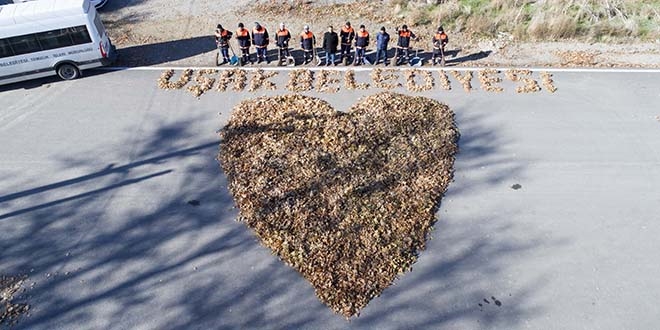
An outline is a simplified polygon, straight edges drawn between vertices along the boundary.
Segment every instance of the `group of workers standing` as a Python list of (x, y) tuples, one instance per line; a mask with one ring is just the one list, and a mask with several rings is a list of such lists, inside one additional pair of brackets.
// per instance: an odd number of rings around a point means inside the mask
[[(325, 61), (321, 60), (316, 53), (316, 37), (307, 24), (299, 35), (299, 43), (302, 50), (305, 64), (311, 63), (316, 57), (319, 61), (319, 65), (323, 64), (327, 66), (342, 63), (347, 65), (351, 63), (351, 55), (353, 65), (361, 65), (368, 62), (366, 58), (366, 50), (370, 42), (370, 34), (362, 24), (356, 32), (350, 22), (346, 22), (337, 35), (332, 26), (328, 26), (328, 30), (323, 34), (322, 48), (325, 53)], [(242, 65), (255, 63), (250, 56), (250, 49), (253, 45), (256, 49), (256, 63), (266, 62), (270, 63), (267, 53), (267, 48), (270, 42), (270, 37), (266, 28), (256, 21), (251, 32), (245, 28), (244, 23), (239, 23), (235, 35), (241, 54), (235, 54), (238, 58), (238, 64)], [(405, 25), (400, 28), (396, 28), (398, 39), (395, 49), (396, 66), (406, 62), (410, 63), (411, 53), (411, 40), (418, 40), (417, 36)], [(289, 46), (292, 36), (284, 23), (280, 23), (279, 28), (276, 33), (276, 45), (278, 49), (278, 64), (295, 64)], [(216, 58), (216, 65), (222, 65), (230, 62), (229, 50), (234, 51), (229, 42), (234, 35), (231, 31), (225, 29), (218, 23), (215, 33), (215, 39), (219, 52)], [(389, 64), (387, 52), (390, 39), (390, 35), (386, 31), (385, 27), (381, 27), (376, 37), (376, 57), (373, 64), (378, 66), (381, 62), (385, 65)], [(432, 65), (444, 63), (444, 49), (449, 40), (441, 25), (432, 38), (433, 48)], [(339, 49), (339, 57), (337, 62), (336, 55)], [(219, 60), (219, 54), (223, 59), (221, 63)], [(352, 52), (353, 45), (355, 49), (353, 56)]]

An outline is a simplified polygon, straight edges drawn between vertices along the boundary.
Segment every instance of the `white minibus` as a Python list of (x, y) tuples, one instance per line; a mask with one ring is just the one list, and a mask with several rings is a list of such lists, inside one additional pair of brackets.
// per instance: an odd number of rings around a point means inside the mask
[(112, 64), (118, 54), (109, 39), (96, 9), (91, 5), (89, 0), (41, 0), (0, 6), (0, 85), (52, 75), (56, 75), (65, 80), (75, 79), (81, 76), (81, 70)]

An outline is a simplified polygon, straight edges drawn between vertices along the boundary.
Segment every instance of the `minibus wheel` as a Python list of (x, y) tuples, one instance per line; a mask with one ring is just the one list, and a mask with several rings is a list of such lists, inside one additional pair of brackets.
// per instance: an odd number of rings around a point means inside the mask
[(77, 78), (80, 76), (80, 72), (76, 65), (65, 63), (60, 65), (59, 65), (56, 70), (57, 74), (61, 79), (66, 80), (72, 80)]

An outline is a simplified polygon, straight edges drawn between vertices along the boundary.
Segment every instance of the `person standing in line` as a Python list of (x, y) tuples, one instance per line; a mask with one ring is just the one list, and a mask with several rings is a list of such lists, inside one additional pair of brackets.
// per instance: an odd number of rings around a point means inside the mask
[[(234, 33), (223, 28), (221, 24), (218, 24), (215, 33), (215, 39), (218, 50), (219, 51), (216, 55), (216, 66), (228, 63), (230, 59), (229, 56), (229, 41)], [(219, 64), (219, 55), (222, 54), (223, 58), (223, 62)]]
[(339, 60), (341, 63), (346, 57), (345, 63), (350, 63), (350, 59), (351, 47), (352, 42), (355, 37), (355, 30), (351, 27), (351, 23), (347, 21), (340, 31), (341, 45), (340, 55)]
[(269, 37), (268, 32), (266, 28), (262, 26), (257, 22), (255, 22), (255, 26), (252, 32), (252, 43), (255, 45), (257, 53), (257, 63), (261, 63), (263, 61), (270, 63), (267, 57), (267, 47), (269, 43)]
[(302, 32), (300, 36), (300, 45), (303, 50), (304, 54), (304, 64), (307, 64), (313, 60), (314, 47), (316, 46), (316, 39), (313, 33), (309, 30), (309, 26), (305, 25)]
[(335, 54), (336, 54), (339, 42), (339, 38), (337, 34), (333, 29), (333, 26), (329, 26), (327, 32), (325, 32), (323, 39), (323, 48), (325, 51), (325, 65), (328, 66), (332, 64), (337, 65), (335, 61)]
[(385, 27), (381, 27), (380, 31), (377, 35), (377, 47), (376, 58), (373, 64), (377, 66), (382, 56), (384, 66), (385, 65), (388, 65), (387, 56), (387, 52), (388, 44), (390, 39), (390, 35), (386, 31)]
[(239, 22), (238, 26), (238, 30), (236, 32), (236, 37), (242, 54), (240, 62), (241, 65), (244, 65), (248, 63), (251, 63), (249, 55), (251, 43), (250, 35), (248, 30), (244, 28), (244, 24)]
[(277, 37), (276, 44), (279, 49), (278, 55), (278, 59), (280, 66), (284, 60), (290, 56), (289, 47), (289, 42), (291, 38), (291, 34), (286, 28), (284, 23), (280, 23), (279, 29), (276, 34), (276, 39)]
[(417, 38), (413, 32), (408, 29), (407, 25), (404, 24), (401, 29), (396, 32), (398, 32), (397, 53), (397, 65), (403, 64), (403, 57), (405, 53), (406, 62), (410, 62), (410, 39), (416, 40)]
[[(439, 26), (433, 38), (433, 53), (432, 64), (435, 65), (439, 63), (444, 65), (444, 56), (445, 46), (448, 42), (449, 39), (442, 26)], [(438, 61), (438, 57), (440, 58)]]
[(369, 44), (369, 34), (364, 25), (360, 25), (359, 30), (356, 35), (355, 48), (356, 46), (354, 65), (360, 65), (364, 62), (365, 56), (366, 48)]

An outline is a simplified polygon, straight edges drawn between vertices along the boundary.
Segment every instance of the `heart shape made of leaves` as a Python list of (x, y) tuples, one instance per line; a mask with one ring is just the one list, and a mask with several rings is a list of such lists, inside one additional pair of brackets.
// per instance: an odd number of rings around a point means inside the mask
[(454, 115), (447, 106), (431, 99), (385, 92), (364, 98), (346, 113), (335, 111), (331, 105), (321, 99), (297, 94), (258, 98), (241, 102), (234, 110), (228, 124), (221, 130), (220, 161), (229, 181), (229, 188), (240, 211), (240, 219), (253, 229), (263, 243), (311, 282), (319, 299), (335, 311), (349, 317), (358, 313), (372, 298), (377, 296), (416, 261), (418, 251), (424, 249), (427, 236), (435, 220), (435, 214), (440, 200), (452, 178), (454, 158), (459, 134), (454, 121)]

